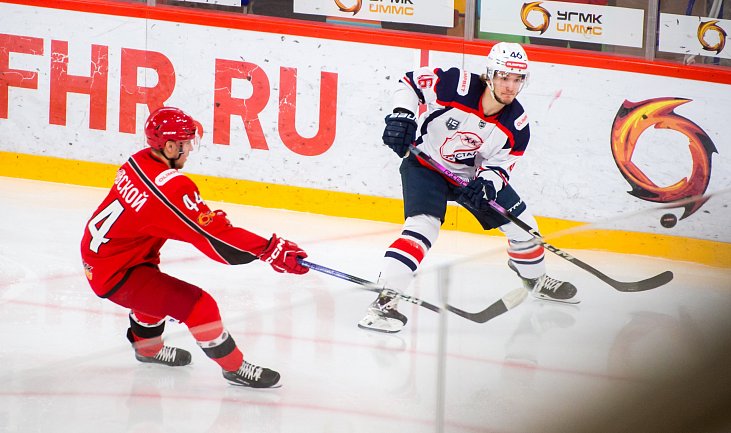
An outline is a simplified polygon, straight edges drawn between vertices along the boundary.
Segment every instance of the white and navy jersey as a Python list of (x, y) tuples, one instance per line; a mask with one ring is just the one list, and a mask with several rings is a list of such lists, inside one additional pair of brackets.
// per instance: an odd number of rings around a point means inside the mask
[(451, 171), (465, 179), (470, 180), (479, 175), (493, 181), (498, 191), (508, 182), (510, 173), (516, 161), (525, 152), (530, 136), (528, 121), (522, 106), (516, 99), (495, 115), (485, 116), (481, 101), (486, 85), (478, 75), (455, 68), (446, 70), (424, 67), (408, 73), (399, 81), (402, 85), (394, 95), (395, 106), (409, 109), (416, 114), (419, 104), (426, 104), (426, 110), (419, 118), (416, 145)]

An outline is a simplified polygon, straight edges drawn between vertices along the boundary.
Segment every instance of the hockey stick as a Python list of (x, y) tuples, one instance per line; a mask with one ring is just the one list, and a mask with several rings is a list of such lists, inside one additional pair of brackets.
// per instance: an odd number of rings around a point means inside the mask
[[(442, 308), (415, 297), (405, 295), (390, 289), (381, 288), (374, 283), (370, 281), (335, 270), (300, 258), (297, 263), (308, 268), (351, 282), (355, 283), (370, 291), (378, 293), (385, 292), (389, 295), (425, 308), (438, 313), (442, 311)], [(508, 311), (521, 303), (527, 294), (527, 291), (521, 287), (510, 291), (485, 309), (476, 313), (471, 313), (446, 304), (446, 310), (456, 314), (471, 321), (478, 323), (484, 323)]]
[[(544, 241), (542, 237), (537, 231), (505, 209), (495, 201), (488, 201), (489, 205), (498, 213), (503, 216), (534, 237), (537, 242), (541, 244), (544, 248), (590, 273), (620, 292), (635, 292), (644, 291), (656, 288), (668, 283), (673, 279), (673, 273), (669, 270), (647, 279), (635, 282), (621, 282), (613, 279), (591, 266), (554, 246)], [(468, 182), (455, 174), (442, 165), (427, 154), (413, 145), (410, 145), (410, 151), (438, 171), (453, 181), (464, 187)]]

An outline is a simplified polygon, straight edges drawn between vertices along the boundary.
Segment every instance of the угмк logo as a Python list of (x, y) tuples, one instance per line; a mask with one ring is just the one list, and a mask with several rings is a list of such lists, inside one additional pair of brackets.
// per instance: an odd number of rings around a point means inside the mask
[(356, 0), (355, 4), (352, 6), (347, 6), (340, 0), (334, 0), (340, 11), (345, 12), (353, 12), (353, 15), (357, 14), (360, 10), (362, 6), (362, 0)]
[[(717, 26), (718, 20), (711, 20), (713, 21), (701, 22), (697, 30), (697, 37), (704, 50), (709, 51), (715, 51), (718, 55), (724, 48), (727, 34), (723, 28)], [(719, 40), (716, 44), (710, 45), (705, 39), (706, 33), (710, 31), (715, 31), (718, 35)]]
[[(527, 30), (532, 31), (539, 31), (541, 35), (547, 30), (550, 22), (551, 15), (547, 10), (539, 5), (543, 2), (539, 1), (538, 2), (524, 3), (521, 9), (521, 21), (525, 26)], [(542, 16), (542, 22), (538, 25), (533, 25), (528, 19), (528, 15), (534, 11), (539, 12)]]
[[(611, 134), (611, 150), (618, 168), (632, 189), (629, 194), (644, 200), (660, 203), (671, 203), (680, 200), (703, 195), (710, 181), (712, 153), (719, 153), (711, 139), (700, 127), (690, 120), (677, 114), (672, 110), (681, 105), (692, 101), (688, 99), (666, 97), (651, 99), (635, 103), (625, 100), (617, 113), (613, 122)], [(654, 183), (631, 159), (640, 136), (651, 126), (658, 128), (669, 129), (679, 132), (688, 138), (692, 165), (691, 174), (670, 186), (661, 187)], [(687, 218), (698, 210), (707, 199), (691, 200), (683, 205), (685, 209), (680, 219)], [(661, 225), (670, 228), (677, 222), (674, 214), (666, 214), (661, 217)]]
[[(556, 24), (553, 30), (560, 34), (578, 35), (587, 36), (600, 36), (604, 33), (602, 24), (603, 14), (597, 14), (592, 11), (586, 12), (569, 8), (555, 10), (556, 14), (555, 20)], [(541, 6), (541, 1), (536, 2), (524, 3), (521, 9), (521, 20), (527, 30), (532, 31), (537, 31), (541, 34), (545, 33), (549, 28), (551, 20), (551, 14), (548, 10)], [(542, 17), (542, 21), (535, 25), (530, 22), (528, 18), (531, 12), (538, 12)]]

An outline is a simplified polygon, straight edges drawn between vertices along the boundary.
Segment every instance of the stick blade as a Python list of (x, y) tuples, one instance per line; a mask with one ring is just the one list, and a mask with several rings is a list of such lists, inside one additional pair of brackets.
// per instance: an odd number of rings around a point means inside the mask
[(477, 323), (484, 323), (508, 311), (521, 303), (525, 298), (528, 292), (523, 287), (512, 290), (482, 311), (475, 313), (469, 313), (447, 305), (445, 309)]
[(620, 282), (616, 281), (609, 283), (617, 290), (623, 292), (639, 292), (654, 289), (664, 285), (670, 282), (674, 276), (671, 271), (665, 271), (665, 272), (644, 280), (636, 282)]

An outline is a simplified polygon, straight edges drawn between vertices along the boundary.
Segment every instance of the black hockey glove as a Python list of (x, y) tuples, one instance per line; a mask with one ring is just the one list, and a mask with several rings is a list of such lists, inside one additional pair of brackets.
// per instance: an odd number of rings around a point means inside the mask
[(484, 211), (492, 209), (487, 201), (494, 201), (496, 198), (496, 190), (493, 184), (493, 182), (480, 177), (476, 177), (467, 185), (463, 188), (458, 201), (477, 210)]
[(382, 137), (384, 144), (391, 148), (399, 157), (403, 158), (408, 153), (409, 146), (415, 141), (417, 125), (414, 114), (409, 112), (396, 112), (385, 117), (386, 126)]

